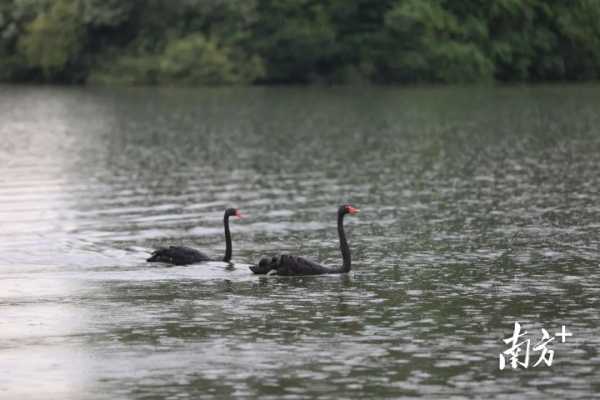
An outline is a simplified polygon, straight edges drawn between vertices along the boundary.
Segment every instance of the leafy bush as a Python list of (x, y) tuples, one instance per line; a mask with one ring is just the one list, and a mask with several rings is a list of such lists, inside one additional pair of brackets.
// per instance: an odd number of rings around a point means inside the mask
[(160, 74), (159, 67), (159, 60), (157, 56), (132, 52), (131, 54), (119, 55), (112, 54), (115, 52), (106, 52), (103, 57), (106, 61), (96, 66), (91, 70), (87, 80), (89, 83), (105, 85), (133, 85), (154, 84), (158, 83), (158, 78)]
[(161, 80), (168, 82), (180, 82), (190, 84), (223, 84), (232, 83), (236, 81), (233, 64), (229, 58), (226, 50), (219, 48), (214, 41), (208, 40), (203, 36), (199, 34), (195, 34), (181, 39), (177, 39), (169, 42), (161, 58), (160, 64)]

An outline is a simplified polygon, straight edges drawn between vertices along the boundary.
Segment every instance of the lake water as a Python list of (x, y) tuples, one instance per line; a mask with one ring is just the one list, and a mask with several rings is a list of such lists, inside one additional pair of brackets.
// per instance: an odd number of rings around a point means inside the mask
[[(589, 398), (600, 391), (600, 87), (567, 86), (496, 88), (384, 88), (112, 89), (0, 86), (0, 399), (111, 399), (254, 398), (270, 399), (411, 398), (442, 399)], [(349, 202), (362, 212), (345, 220), (354, 264), (351, 274), (307, 277), (255, 276), (246, 267), (264, 255), (282, 252), (308, 256), (333, 265), (341, 263), (335, 227), (336, 207)], [(214, 264), (179, 267), (146, 264), (149, 251), (160, 245), (187, 244), (219, 257), (223, 254), (222, 212), (228, 206), (238, 207), (248, 218), (231, 221), (235, 265)], [(508, 348), (501, 339), (510, 337), (516, 320), (528, 333), (533, 348), (546, 328), (552, 336), (564, 325), (573, 336), (549, 344), (555, 352), (552, 365), (499, 371), (499, 354)], [(540, 357), (532, 348), (531, 365)]]

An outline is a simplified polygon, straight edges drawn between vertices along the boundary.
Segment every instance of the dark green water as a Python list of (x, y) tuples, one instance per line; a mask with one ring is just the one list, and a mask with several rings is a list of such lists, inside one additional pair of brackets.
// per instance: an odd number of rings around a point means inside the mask
[[(0, 86), (0, 399), (64, 399), (261, 398), (265, 399), (416, 398), (590, 398), (600, 391), (600, 203), (600, 87), (353, 89), (254, 88), (250, 89), (97, 89), (16, 87)], [(264, 254), (287, 252), (339, 264), (334, 212), (340, 203), (351, 203), (363, 211), (345, 222), (355, 264), (349, 275), (309, 277), (257, 277), (246, 268)], [(226, 206), (238, 206), (249, 218), (232, 222), (235, 266), (212, 264), (183, 267), (148, 265), (143, 261), (154, 246), (187, 243), (217, 256), (223, 253), (221, 215)], [(573, 337), (550, 344), (555, 353), (553, 366), (499, 371), (498, 359), (517, 320), (537, 343), (544, 327), (553, 335), (564, 324)]]

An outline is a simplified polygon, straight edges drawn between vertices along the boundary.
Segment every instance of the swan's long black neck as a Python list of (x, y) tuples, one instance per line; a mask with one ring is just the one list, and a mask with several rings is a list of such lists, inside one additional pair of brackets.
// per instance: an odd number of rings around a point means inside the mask
[(226, 244), (225, 254), (223, 260), (224, 262), (228, 262), (231, 260), (232, 256), (232, 244), (230, 231), (229, 224), (229, 215), (225, 214), (224, 219), (224, 225)]
[(343, 222), (345, 213), (341, 209), (338, 213), (338, 218), (337, 222), (338, 232), (340, 244), (340, 248), (342, 255), (343, 261), (343, 265), (339, 272), (345, 273), (351, 271), (351, 255), (349, 247), (346, 239)]

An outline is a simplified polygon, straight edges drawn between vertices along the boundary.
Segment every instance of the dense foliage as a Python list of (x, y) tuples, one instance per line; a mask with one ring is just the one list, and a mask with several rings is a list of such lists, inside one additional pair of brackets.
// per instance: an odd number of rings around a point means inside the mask
[(329, 82), (333, 83), (374, 82), (467, 82), (493, 80), (522, 81), (597, 79), (600, 73), (600, 0), (224, 0), (0, 0), (0, 81), (85, 82), (148, 84), (225, 84), (265, 82), (294, 83)]

